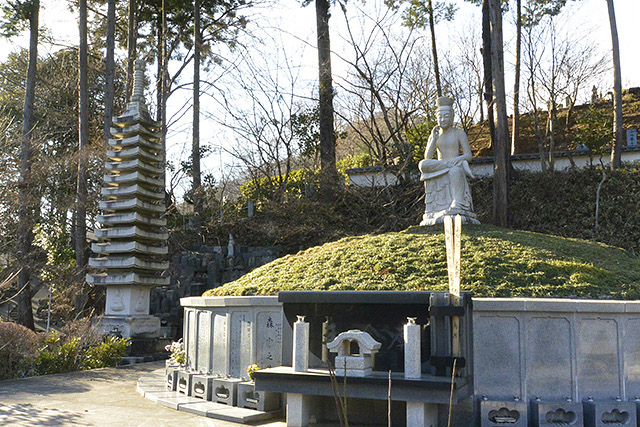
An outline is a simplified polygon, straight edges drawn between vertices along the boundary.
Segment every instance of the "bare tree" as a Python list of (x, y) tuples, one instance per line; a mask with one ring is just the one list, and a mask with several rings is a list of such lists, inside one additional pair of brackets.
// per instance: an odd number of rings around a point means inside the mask
[(431, 55), (433, 66), (437, 97), (443, 96), (443, 89), (438, 58), (438, 51), (436, 42), (435, 25), (442, 21), (452, 21), (457, 8), (454, 4), (441, 1), (425, 0), (386, 0), (386, 4), (397, 10), (403, 3), (407, 3), (408, 7), (403, 12), (403, 17), (404, 25), (410, 28), (425, 28), (428, 24), (431, 38)]
[[(299, 163), (298, 158), (301, 152), (300, 131), (297, 127), (297, 119), (308, 111), (311, 100), (306, 100), (296, 94), (301, 91), (299, 80), (300, 66), (292, 62), (288, 53), (283, 49), (274, 54), (277, 60), (275, 64), (272, 56), (260, 53), (261, 49), (255, 49), (254, 53), (243, 52), (242, 61), (234, 65), (234, 73), (226, 73), (224, 81), (217, 85), (219, 92), (207, 92), (218, 105), (215, 113), (203, 112), (203, 114), (229, 129), (236, 138), (236, 144), (226, 152), (243, 164), (249, 179), (257, 192), (275, 201), (283, 202), (291, 173)], [(272, 40), (261, 42), (276, 45)]]
[(528, 76), (527, 81), (527, 94), (534, 122), (534, 130), (538, 147), (539, 158), (541, 163), (541, 170), (546, 172), (547, 166), (545, 152), (545, 139), (541, 128), (538, 103), (538, 98), (537, 79), (538, 71), (541, 66), (541, 58), (546, 45), (544, 44), (543, 36), (536, 26), (526, 26), (524, 29), (525, 40), (524, 44), (525, 48), (525, 64)]
[(393, 27), (397, 28), (397, 17), (390, 8), (380, 12), (378, 16), (369, 16), (363, 9), (356, 12), (359, 22), (355, 28), (367, 28), (357, 35), (344, 8), (348, 37), (347, 42), (351, 49), (351, 55), (343, 54), (339, 55), (350, 67), (346, 78), (341, 79), (339, 86), (344, 94), (338, 115), (347, 125), (350, 131), (370, 153), (377, 164), (386, 167), (397, 162), (396, 157), (400, 160), (398, 174), (403, 175), (412, 159), (411, 146), (406, 139), (406, 132), (415, 126), (423, 110), (431, 108), (428, 104), (429, 95), (434, 96), (433, 77), (428, 53), (420, 50), (422, 38), (413, 36), (412, 28), (405, 33), (393, 34)]
[[(581, 90), (597, 81), (602, 77), (604, 73), (610, 70), (611, 62), (607, 54), (603, 54), (599, 49), (598, 44), (586, 37), (578, 36), (572, 29), (565, 34), (565, 43), (567, 46), (562, 62), (560, 71), (564, 89), (563, 94), (566, 98), (567, 104), (567, 110), (565, 122), (565, 131), (567, 134), (564, 139), (565, 150), (568, 150), (567, 143), (573, 120), (573, 112)], [(589, 33), (588, 29), (585, 33)]]
[[(590, 33), (589, 29), (584, 28), (579, 32), (573, 27), (564, 31), (560, 29), (557, 19), (552, 16), (543, 18), (538, 25), (525, 28), (525, 47), (529, 77), (530, 100), (534, 108), (534, 123), (538, 125), (539, 114), (537, 107), (538, 99), (547, 104), (547, 116), (544, 136), (540, 128), (536, 128), (536, 134), (541, 138), (539, 143), (545, 146), (549, 168), (553, 170), (556, 148), (561, 140), (572, 167), (575, 166), (568, 144), (569, 131), (572, 123), (574, 107), (581, 90), (593, 82), (597, 82), (607, 69), (607, 57), (599, 52), (598, 44), (585, 35)], [(561, 125), (558, 121), (558, 106), (566, 102), (567, 111), (564, 132), (560, 132)]]
[(446, 56), (444, 68), (446, 77), (444, 79), (445, 91), (454, 94), (454, 104), (463, 129), (468, 135), (471, 126), (477, 119), (484, 120), (482, 93), (483, 89), (483, 83), (482, 58), (480, 52), (480, 35), (471, 24), (470, 29), (454, 39), (456, 48), (454, 52)]
[(564, 49), (559, 45), (557, 28), (555, 20), (552, 16), (548, 21), (547, 34), (548, 34), (547, 43), (550, 49), (547, 67), (539, 67), (540, 74), (538, 78), (539, 83), (543, 86), (547, 94), (546, 100), (547, 110), (546, 138), (549, 147), (548, 154), (548, 164), (550, 170), (554, 170), (555, 160), (557, 125), (557, 107), (559, 95), (563, 92), (564, 88), (560, 86), (561, 82), (559, 81), (560, 69), (563, 59)]
[(520, 125), (519, 99), (520, 91), (521, 58), (521, 54), (522, 18), (522, 9), (521, 0), (516, 0), (516, 50), (514, 75), (513, 112), (512, 130), (511, 151), (511, 155), (516, 154), (518, 145)]

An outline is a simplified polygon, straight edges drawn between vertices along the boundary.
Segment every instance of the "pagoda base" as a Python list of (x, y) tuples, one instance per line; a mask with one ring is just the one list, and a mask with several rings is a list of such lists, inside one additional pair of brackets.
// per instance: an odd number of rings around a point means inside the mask
[(124, 338), (157, 338), (160, 334), (160, 319), (151, 315), (129, 316), (123, 316), (105, 315), (102, 319), (98, 327), (100, 332), (106, 334), (112, 334), (116, 333)]

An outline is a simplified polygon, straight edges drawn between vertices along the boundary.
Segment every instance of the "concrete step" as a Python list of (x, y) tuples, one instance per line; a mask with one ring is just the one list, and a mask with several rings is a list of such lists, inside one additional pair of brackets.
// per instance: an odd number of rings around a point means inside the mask
[(143, 396), (159, 405), (171, 408), (177, 410), (209, 418), (241, 424), (245, 424), (258, 423), (267, 420), (277, 418), (282, 418), (283, 414), (282, 410), (273, 411), (267, 412), (244, 408), (230, 406), (193, 397), (187, 396), (181, 393), (168, 390), (165, 386), (164, 373), (164, 369), (160, 369), (140, 378), (137, 385), (138, 392)]

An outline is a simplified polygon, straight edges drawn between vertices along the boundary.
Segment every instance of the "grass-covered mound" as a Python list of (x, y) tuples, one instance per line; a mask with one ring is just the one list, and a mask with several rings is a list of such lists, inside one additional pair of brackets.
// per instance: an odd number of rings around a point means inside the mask
[[(462, 247), (462, 288), (480, 297), (512, 297), (516, 296), (640, 299), (640, 259), (621, 249), (587, 241), (482, 225), (478, 226), (463, 226)], [(414, 227), (403, 232), (349, 237), (275, 260), (224, 286), (207, 291), (204, 296), (221, 295), (273, 295), (282, 290), (444, 290), (448, 288), (445, 247), (442, 227)]]

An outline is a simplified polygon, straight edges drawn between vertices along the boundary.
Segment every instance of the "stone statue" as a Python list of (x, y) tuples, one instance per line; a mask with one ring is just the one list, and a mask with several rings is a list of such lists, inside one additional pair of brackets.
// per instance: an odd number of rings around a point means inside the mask
[[(454, 112), (453, 107), (453, 99), (446, 97), (440, 97), (437, 101), (438, 108), (437, 113), (438, 126), (434, 127), (429, 137), (425, 153), (425, 159), (419, 163), (419, 169), (421, 173), (421, 180), (425, 182), (425, 194), (426, 208), (421, 225), (432, 225), (443, 222), (445, 216), (458, 214), (462, 216), (463, 223), (474, 224), (479, 224), (473, 209), (473, 204), (469, 185), (467, 177), (473, 178), (468, 162), (473, 158), (467, 136), (464, 131), (453, 127)], [(438, 159), (432, 159), (437, 148)]]

